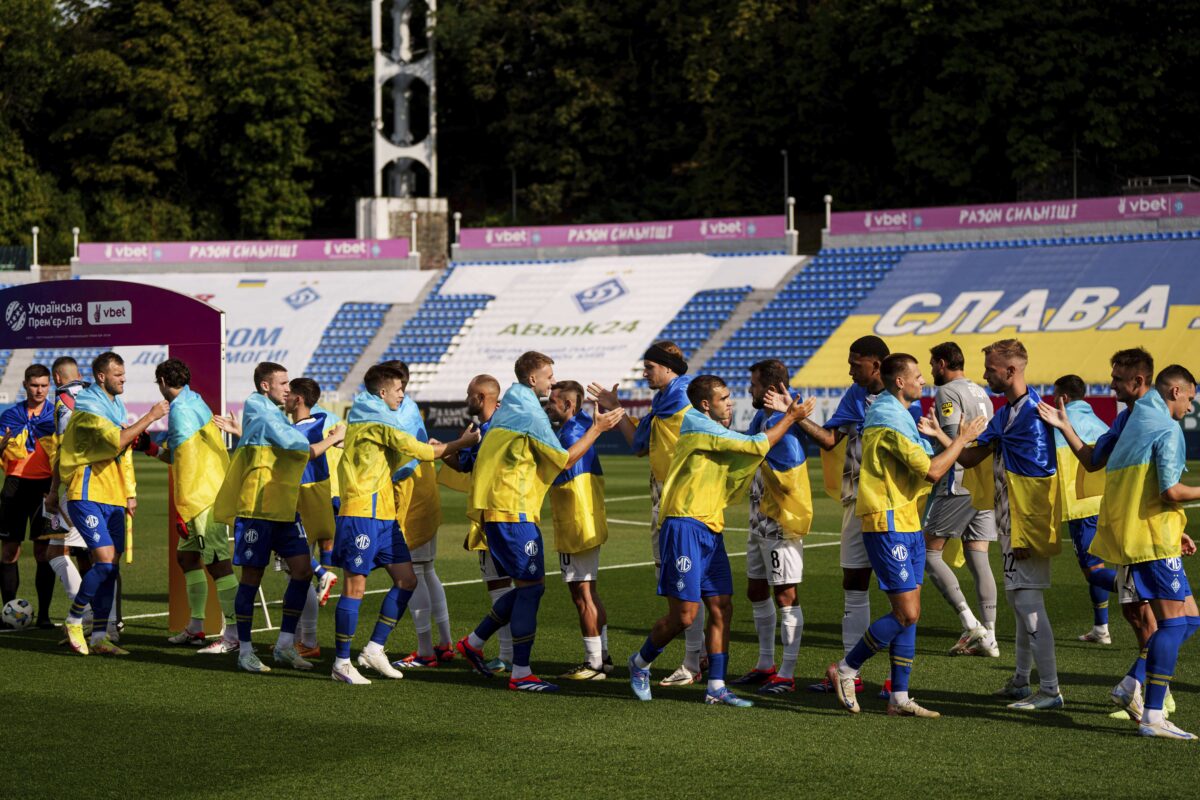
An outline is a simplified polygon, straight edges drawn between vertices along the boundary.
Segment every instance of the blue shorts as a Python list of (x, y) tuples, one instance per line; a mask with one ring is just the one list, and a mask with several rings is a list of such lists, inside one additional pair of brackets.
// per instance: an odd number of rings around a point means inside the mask
[(533, 522), (484, 522), (484, 529), (489, 553), (497, 569), (497, 574), (519, 580), (536, 580), (545, 576), (543, 542), (539, 527)]
[(864, 532), (862, 536), (869, 560), (877, 578), (879, 588), (886, 593), (900, 593), (917, 589), (923, 582), (926, 558), (924, 535), (920, 532), (900, 532), (884, 533)]
[(1092, 516), (1068, 521), (1068, 526), (1076, 558), (1081, 568), (1088, 571), (1093, 567), (1104, 564), (1104, 560), (1094, 555), (1089, 552), (1090, 545), (1096, 534), (1098, 517)]
[(83, 500), (67, 501), (67, 510), (73, 524), (83, 538), (90, 549), (113, 546), (118, 554), (125, 551), (125, 507)]
[(410, 554), (398, 523), (394, 520), (347, 516), (339, 516), (336, 520), (336, 528), (333, 551), (333, 563), (352, 574), (367, 575), (375, 568), (400, 563), (411, 562)]
[(732, 574), (722, 535), (714, 532), (698, 520), (692, 518), (670, 517), (663, 522), (659, 532), (660, 555), (662, 563), (657, 594), (697, 603), (705, 597), (733, 595)]
[(234, 523), (235, 542), (233, 556), (233, 565), (263, 569), (270, 563), (272, 551), (284, 559), (299, 555), (309, 555), (309, 548), (306, 534), (297, 514), (296, 520), (289, 522), (237, 517)]
[(1191, 594), (1189, 582), (1180, 557), (1175, 557), (1138, 563), (1129, 566), (1129, 572), (1132, 577), (1139, 597), (1143, 600), (1169, 600), (1182, 601)]

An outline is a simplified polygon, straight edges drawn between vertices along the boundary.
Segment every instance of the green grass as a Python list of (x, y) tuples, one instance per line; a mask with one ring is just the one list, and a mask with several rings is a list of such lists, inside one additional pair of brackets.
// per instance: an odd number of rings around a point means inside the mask
[[(438, 670), (410, 671), (405, 680), (352, 689), (328, 680), (329, 650), (312, 674), (277, 670), (263, 677), (236, 672), (233, 657), (205, 657), (166, 646), (165, 470), (147, 459), (139, 462), (141, 513), (137, 516), (136, 562), (124, 567), (127, 659), (81, 658), (67, 654), (51, 631), (0, 635), (0, 670), (6, 690), (0, 706), (8, 744), (0, 761), (0, 794), (6, 797), (133, 796), (385, 796), (689, 797), (816, 792), (816, 796), (912, 796), (935, 791), (944, 796), (1129, 796), (1152, 787), (1157, 797), (1187, 796), (1195, 746), (1138, 739), (1130, 723), (1108, 719), (1107, 691), (1126, 669), (1135, 649), (1128, 627), (1113, 613), (1114, 646), (1088, 646), (1074, 640), (1092, 624), (1086, 587), (1070, 554), (1057, 558), (1049, 601), (1067, 710), (1031, 716), (1009, 711), (989, 695), (1011, 672), (1013, 620), (1002, 600), (1000, 614), (1001, 659), (945, 657), (958, 632), (957, 619), (932, 586), (926, 594), (913, 679), (914, 697), (945, 715), (936, 721), (890, 719), (874, 694), (888, 669), (884, 657), (867, 663), (863, 713), (855, 719), (836, 709), (831, 698), (802, 691), (743, 710), (702, 705), (702, 688), (656, 689), (654, 703), (637, 703), (628, 690), (623, 664), (666, 605), (655, 593), (652, 565), (606, 570), (599, 583), (610, 617), (610, 645), (619, 670), (608, 682), (565, 683), (558, 696), (520, 696), (470, 673), (461, 659)], [(807, 684), (839, 655), (842, 606), (836, 539), (841, 509), (822, 495), (809, 543), (801, 595), (806, 621), (797, 678)], [(646, 462), (605, 458), (611, 537), (602, 556), (608, 566), (649, 562)], [(446, 494), (438, 568), (447, 590), (456, 637), (472, 628), (488, 607), (474, 556), (463, 551), (462, 495)], [(577, 621), (565, 587), (551, 575), (541, 609), (533, 667), (551, 677), (583, 659)], [(740, 557), (733, 557), (736, 588), (730, 671), (734, 676), (753, 666), (757, 650)], [(1195, 665), (1187, 651), (1176, 672), (1177, 722), (1186, 729), (1200, 729)], [(729, 551), (744, 551), (745, 505), (729, 510)], [(390, 640), (389, 653), (401, 655), (416, 647), (411, 622), (404, 618)], [(367, 598), (355, 650), (367, 640), (380, 595)], [(679, 664), (683, 642), (675, 642), (658, 661), (655, 678)], [(320, 615), (322, 648), (332, 647), (333, 602)], [(33, 597), (33, 561), (24, 554), (22, 596)], [(283, 577), (270, 572), (264, 588), (271, 599), (282, 596)], [(883, 614), (887, 601), (873, 589), (872, 615)], [(275, 635), (264, 631), (254, 637), (264, 652)], [(53, 612), (60, 618), (66, 602), (59, 595)], [(963, 571), (964, 590), (973, 596), (969, 574)], [(376, 574), (369, 588), (386, 585)]]

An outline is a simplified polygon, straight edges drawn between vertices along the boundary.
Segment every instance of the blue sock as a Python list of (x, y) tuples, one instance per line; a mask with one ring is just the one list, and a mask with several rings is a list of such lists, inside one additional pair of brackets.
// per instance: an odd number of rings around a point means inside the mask
[(515, 666), (528, 667), (536, 630), (537, 614), (541, 598), (545, 590), (544, 583), (515, 588), (510, 594), (517, 596), (513, 604), (510, 625), (513, 641), (513, 662)]
[(1127, 676), (1132, 678), (1140, 684), (1144, 686), (1146, 678), (1146, 669), (1148, 650), (1143, 647), (1127, 674)]
[(1200, 616), (1190, 616), (1186, 617), (1188, 624), (1188, 629), (1184, 639), (1185, 643), (1200, 628)]
[(363, 600), (349, 597), (344, 593), (339, 599), (335, 613), (335, 631), (336, 635), (335, 654), (338, 658), (349, 659), (350, 655), (351, 645), (357, 625), (360, 607)]
[(99, 589), (105, 582), (113, 569), (113, 564), (96, 562), (82, 578), (81, 586), (73, 602), (69, 613), (81, 618), (85, 609), (91, 602)]
[(711, 681), (717, 680), (724, 681), (726, 676), (728, 655), (726, 651), (719, 653), (709, 653), (709, 671), (708, 680)]
[(394, 585), (386, 594), (381, 606), (378, 618), (371, 637), (371, 641), (381, 646), (385, 644), (388, 637), (405, 611), (410, 600), (413, 595), (413, 591), (405, 590)]
[(107, 629), (107, 625), (113, 605), (117, 579), (119, 574), (119, 565), (114, 563), (109, 565), (111, 568), (107, 573), (102, 584), (98, 588), (91, 601), (93, 613), (93, 631), (103, 631)]
[(333, 563), (332, 559), (333, 553), (332, 549), (330, 550), (325, 550), (320, 550), (319, 561), (321, 567), (332, 567)]
[(860, 640), (847, 655), (845, 659), (847, 664), (857, 671), (864, 662), (876, 653), (888, 647), (892, 641), (904, 628), (894, 615), (889, 613), (873, 622)]
[(252, 639), (252, 629), (257, 591), (257, 587), (240, 582), (235, 597), (234, 607), (239, 641), (249, 643)]
[(1158, 629), (1151, 637), (1147, 644), (1148, 654), (1146, 668), (1145, 700), (1144, 705), (1146, 709), (1161, 710), (1175, 669), (1179, 650), (1187, 634), (1188, 621), (1184, 616), (1160, 621)]
[(480, 639), (487, 640), (498, 630), (511, 621), (513, 610), (517, 595), (516, 589), (507, 592), (496, 601), (489, 612), (479, 624), (474, 632)]
[(1089, 573), (1089, 593), (1091, 598), (1093, 609), (1093, 621), (1095, 626), (1108, 625), (1108, 607), (1110, 595), (1110, 591), (1091, 581), (1091, 575), (1096, 573)]
[(648, 636), (640, 649), (639, 654), (645, 663), (651, 663), (663, 652), (664, 648), (655, 646), (650, 636)]
[(324, 575), (327, 571), (319, 560), (315, 558), (311, 558), (311, 564), (314, 576), (319, 579)]
[(890, 645), (891, 670), (890, 675), (892, 692), (907, 692), (909, 687), (909, 680), (915, 654), (915, 646), (917, 625), (913, 624), (906, 627), (893, 638)]
[(282, 602), (283, 608), (282, 612), (281, 629), (283, 633), (295, 633), (298, 621), (307, 600), (310, 581), (290, 579), (283, 596)]

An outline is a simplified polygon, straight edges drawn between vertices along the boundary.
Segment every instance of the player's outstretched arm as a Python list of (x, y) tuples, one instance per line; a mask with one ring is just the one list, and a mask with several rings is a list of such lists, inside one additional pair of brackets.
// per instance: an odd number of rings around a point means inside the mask
[[(444, 463), (447, 467), (459, 472), (463, 471), (462, 465), (459, 458), (460, 450), (468, 448), (462, 448), (445, 454), (441, 456)], [(471, 431), (478, 432), (478, 426), (473, 422), (464, 430), (464, 434)]]
[(601, 433), (616, 428), (625, 417), (625, 410), (619, 406), (609, 411), (600, 413), (595, 416), (593, 425), (568, 449), (568, 460), (562, 469), (569, 469), (591, 448)]
[(938, 442), (944, 448), (951, 447), (952, 439), (943, 429), (936, 419), (936, 411), (932, 406), (927, 415), (922, 417), (918, 423), (918, 429), (921, 434)]
[(457, 466), (457, 452), (472, 447), (481, 440), (481, 435), (473, 424), (462, 433), (458, 439), (448, 443), (443, 443), (431, 439), (429, 443), (433, 446), (434, 458), (441, 458), (448, 463), (451, 458)]
[[(950, 441), (944, 450), (932, 459), (927, 473), (925, 477), (928, 482), (934, 483), (944, 476), (965, 453), (964, 448), (978, 437), (986, 427), (988, 422), (985, 417), (976, 417), (961, 425), (954, 439)], [(971, 448), (972, 450), (985, 448)]]
[(214, 415), (212, 420), (218, 429), (227, 434), (240, 438), (242, 434), (242, 428), (239, 420), (231, 414), (226, 416)]
[[(617, 392), (618, 385), (614, 384), (612, 388), (608, 389), (596, 382), (592, 382), (587, 389), (588, 394), (594, 401), (601, 412), (611, 411), (622, 407)], [(627, 416), (623, 416), (618, 424), (618, 428), (626, 440), (628, 445), (632, 448), (636, 431), (636, 427)]]
[(790, 403), (784, 412), (784, 416), (764, 432), (769, 443), (772, 447), (781, 440), (791, 426), (808, 418), (815, 410), (815, 399), (811, 397), (802, 402), (797, 398)]
[(1059, 398), (1055, 407), (1041, 400), (1037, 407), (1038, 414), (1046, 424), (1059, 430), (1086, 471), (1096, 471), (1103, 468), (1107, 460), (1098, 464), (1094, 464), (1092, 459), (1094, 446), (1083, 442), (1074, 430), (1066, 411), (1063, 399)]
[(164, 399), (156, 404), (144, 415), (127, 428), (122, 429), (120, 437), (119, 449), (123, 450), (131, 446), (137, 439), (154, 422), (166, 416), (169, 411), (169, 402)]
[(346, 429), (344, 424), (340, 423), (330, 430), (326, 437), (319, 442), (310, 445), (309, 451), (311, 460), (323, 455), (329, 448), (340, 444), (344, 441)]
[[(822, 449), (827, 451), (833, 449), (844, 436), (841, 432), (824, 428), (818, 425), (806, 416), (798, 422), (802, 430)], [(779, 412), (786, 412), (793, 401), (785, 387), (768, 389), (764, 398), (764, 408)]]
[(1192, 502), (1200, 500), (1200, 486), (1192, 486), (1180, 482), (1170, 487), (1161, 493), (1163, 500), (1173, 503), (1177, 503)]

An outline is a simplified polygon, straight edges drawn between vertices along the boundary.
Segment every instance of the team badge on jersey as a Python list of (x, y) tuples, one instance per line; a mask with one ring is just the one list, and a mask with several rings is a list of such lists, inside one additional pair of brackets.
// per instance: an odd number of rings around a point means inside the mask
[(953, 402), (947, 401), (942, 403), (940, 407), (940, 411), (941, 415), (945, 417), (950, 415), (954, 412), (954, 407)]

